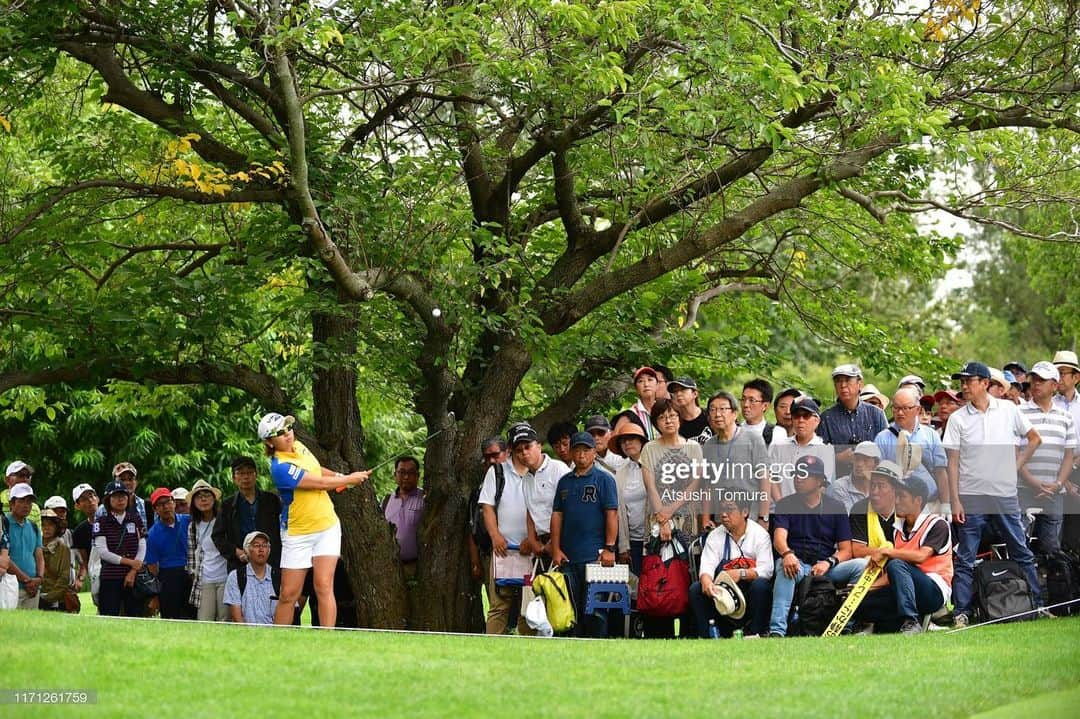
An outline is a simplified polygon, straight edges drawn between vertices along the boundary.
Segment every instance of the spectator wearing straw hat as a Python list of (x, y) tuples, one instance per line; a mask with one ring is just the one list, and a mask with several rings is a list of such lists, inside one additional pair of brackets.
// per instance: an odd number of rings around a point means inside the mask
[(200, 479), (192, 487), (190, 493), (191, 514), (188, 530), (187, 558), (186, 565), (192, 578), (192, 586), (188, 601), (196, 612), (196, 618), (202, 621), (226, 621), (227, 615), (223, 602), (225, 582), (228, 574), (228, 564), (213, 541), (213, 531), (220, 513), (221, 490)]
[(886, 413), (890, 403), (889, 399), (873, 384), (867, 384), (862, 389), (859, 396), (862, 401), (871, 404)]
[(63, 541), (62, 535), (64, 528), (63, 520), (53, 509), (47, 508), (42, 511), (42, 536), (44, 563), (44, 569), (40, 591), (39, 609), (51, 611), (65, 611), (64, 597), (71, 584), (70, 574), (71, 570), (70, 550)]
[(697, 624), (698, 637), (709, 638), (709, 619), (715, 621), (721, 636), (729, 637), (735, 629), (750, 625), (749, 633), (761, 635), (767, 632), (772, 578), (774, 570), (772, 544), (768, 531), (752, 520), (753, 503), (745, 491), (735, 488), (717, 489), (719, 524), (708, 536), (702, 551), (697, 580), (690, 588), (690, 602)]
[[(1080, 441), (1080, 394), (1077, 390), (1077, 385), (1080, 378), (1080, 362), (1075, 352), (1063, 350), (1057, 352), (1052, 361), (1059, 373), (1058, 391), (1054, 398), (1055, 404), (1072, 415), (1074, 426), (1077, 431), (1077, 437)], [(1080, 456), (1074, 456), (1074, 460), (1080, 460)], [(1080, 461), (1075, 462), (1080, 466)]]
[(646, 536), (648, 497), (641, 469), (640, 456), (646, 441), (645, 431), (633, 421), (622, 423), (617, 435), (613, 433), (609, 441), (609, 453), (617, 453), (625, 457), (625, 461), (614, 474), (619, 500), (619, 514), (618, 551), (619, 561), (630, 565), (631, 573), (640, 574)]

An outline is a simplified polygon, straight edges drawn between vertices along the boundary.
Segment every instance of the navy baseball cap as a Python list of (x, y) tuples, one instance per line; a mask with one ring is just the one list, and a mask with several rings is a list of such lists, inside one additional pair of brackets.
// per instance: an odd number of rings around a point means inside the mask
[(974, 377), (990, 379), (991, 375), (988, 366), (980, 362), (971, 361), (964, 365), (960, 372), (952, 374), (951, 378), (955, 380)]
[(571, 438), (571, 449), (581, 445), (583, 445), (595, 449), (596, 445), (594, 437), (589, 432), (576, 432)]
[(794, 478), (797, 479), (805, 477), (815, 477), (827, 484), (827, 476), (823, 461), (818, 457), (814, 455), (805, 455), (796, 460)]
[(797, 412), (804, 412), (809, 413), (815, 416), (820, 416), (820, 407), (814, 399), (805, 395), (795, 399), (790, 408), (790, 412), (793, 416)]
[(1003, 366), (1003, 371), (1008, 371), (1017, 370), (1022, 373), (1027, 374), (1029, 370), (1019, 361), (1011, 361)]

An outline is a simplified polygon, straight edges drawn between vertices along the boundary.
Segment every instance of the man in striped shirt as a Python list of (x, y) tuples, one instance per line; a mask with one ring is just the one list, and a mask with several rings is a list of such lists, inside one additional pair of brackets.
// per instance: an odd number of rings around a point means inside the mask
[(1042, 439), (1041, 443), (1020, 471), (1020, 500), (1024, 507), (1041, 509), (1035, 520), (1035, 535), (1038, 539), (1040, 552), (1048, 554), (1060, 550), (1060, 537), (1063, 520), (1063, 503), (1064, 487), (1070, 475), (1077, 443), (1075, 426), (1071, 414), (1055, 404), (1053, 399), (1060, 379), (1059, 371), (1053, 364), (1043, 361), (1035, 364), (1029, 372), (1031, 400), (1021, 405), (1021, 411)]

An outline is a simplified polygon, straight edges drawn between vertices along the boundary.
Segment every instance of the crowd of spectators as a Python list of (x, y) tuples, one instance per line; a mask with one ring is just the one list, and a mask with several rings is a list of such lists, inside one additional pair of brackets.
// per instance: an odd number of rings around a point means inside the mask
[[(534, 633), (521, 612), (522, 583), (510, 581), (525, 561), (534, 573), (559, 565), (568, 575), (579, 611), (578, 634), (621, 636), (625, 624), (606, 610), (585, 614), (586, 565), (623, 563), (638, 577), (646, 554), (693, 557), (688, 610), (680, 617), (640, 617), (643, 636), (786, 636), (797, 587), (805, 577), (826, 577), (841, 586), (856, 582), (870, 562), (885, 567), (859, 612), (856, 623), (920, 633), (926, 616), (951, 608), (956, 626), (972, 621), (974, 566), (987, 541), (1003, 544), (1024, 573), (1037, 606), (1044, 603), (1032, 547), (1047, 555), (1060, 549), (1066, 495), (1078, 495), (1077, 448), (1080, 440), (1077, 354), (1064, 350), (1028, 369), (1017, 361), (999, 370), (971, 361), (951, 376), (956, 385), (933, 390), (916, 374), (901, 378), (890, 396), (867, 384), (856, 364), (841, 364), (831, 373), (836, 401), (830, 406), (796, 387), (777, 389), (760, 377), (743, 384), (739, 396), (720, 388), (701, 405), (698, 382), (661, 366), (641, 367), (632, 376), (636, 400), (615, 416), (589, 415), (580, 428), (571, 419), (553, 424), (546, 438), (554, 456), (546, 454), (536, 429), (522, 421), (480, 446), (486, 468), (477, 498), (479, 521), (491, 544), (485, 552), (469, 538), (473, 574), (487, 589), (487, 633)], [(146, 501), (138, 493), (138, 469), (129, 462), (118, 463), (102, 493), (84, 482), (71, 489), (72, 504), (84, 519), (75, 525), (64, 497), (50, 496), (39, 509), (32, 485), (33, 467), (18, 459), (7, 466), (0, 537), (0, 583), (16, 584), (18, 608), (70, 611), (86, 583), (100, 614), (258, 623), (295, 621), (308, 598), (334, 617), (338, 582), (329, 583), (340, 551), (340, 529), (318, 496), (364, 481), (368, 473), (342, 475), (319, 468), (292, 437), (291, 418), (270, 413), (259, 423), (277, 493), (259, 489), (257, 461), (239, 456), (231, 466), (236, 493), (224, 499), (220, 489), (201, 479), (188, 488), (156, 488)], [(394, 462), (395, 489), (379, 505), (393, 529), (407, 578), (422, 558), (418, 535), (425, 502), (419, 459), (403, 455)], [(303, 506), (326, 516), (297, 565)], [(334, 530), (337, 542), (318, 544)]]

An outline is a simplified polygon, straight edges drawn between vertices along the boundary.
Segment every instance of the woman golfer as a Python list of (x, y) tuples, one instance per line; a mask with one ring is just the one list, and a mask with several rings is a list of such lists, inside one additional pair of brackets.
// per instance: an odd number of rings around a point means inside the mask
[(341, 533), (340, 524), (327, 491), (362, 484), (369, 476), (371, 471), (358, 471), (346, 475), (322, 468), (308, 449), (295, 439), (292, 428), (294, 417), (268, 412), (259, 422), (258, 435), (265, 445), (271, 464), (271, 477), (281, 497), (281, 583), (274, 624), (292, 625), (295, 602), (299, 599), (308, 569), (313, 569), (313, 582), (319, 605), (319, 616), (323, 627), (335, 627), (337, 609), (333, 591), (334, 572), (340, 555)]

